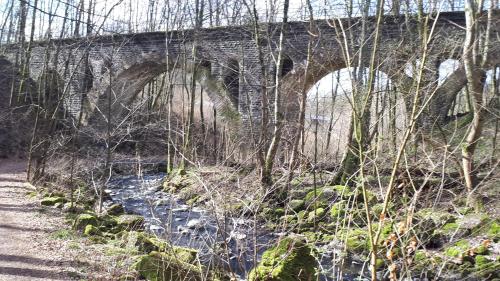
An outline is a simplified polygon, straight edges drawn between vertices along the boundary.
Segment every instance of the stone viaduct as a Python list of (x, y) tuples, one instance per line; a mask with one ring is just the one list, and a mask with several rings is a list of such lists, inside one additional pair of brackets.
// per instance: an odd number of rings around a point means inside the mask
[[(236, 114), (243, 120), (260, 117), (263, 79), (263, 70), (273, 73), (275, 66), (274, 60), (279, 40), (280, 24), (261, 24), (259, 33), (262, 40), (256, 44), (253, 26), (238, 26), (176, 31), (112, 35), (33, 42), (29, 76), (35, 81), (47, 70), (55, 70), (64, 84), (66, 110), (76, 116), (81, 109), (86, 122), (103, 114), (106, 102), (110, 102), (114, 118), (128, 111), (137, 95), (150, 80), (170, 69), (192, 70), (195, 64), (199, 67), (196, 77), (205, 88), (219, 112), (228, 115)], [(359, 47), (363, 44), (367, 54), (372, 51), (375, 18), (368, 18), (368, 40), (361, 42), (359, 35), (361, 31), (361, 18), (316, 20), (311, 31), (309, 22), (289, 22), (286, 27), (282, 73), (282, 85), (289, 111), (297, 104), (298, 94), (303, 88), (307, 90), (328, 73), (350, 66), (368, 65), (368, 58), (357, 59)], [(383, 21), (377, 59), (380, 69), (401, 83), (412, 79), (403, 70), (406, 64), (418, 60), (420, 44), (416, 21), (404, 17), (386, 16)], [(463, 12), (444, 12), (433, 18), (428, 24), (433, 33), (429, 46), (429, 59), (425, 71), (435, 78), (439, 62), (449, 58), (460, 59), (465, 31), (465, 20)], [(499, 63), (500, 33), (497, 13), (491, 31), (489, 66)], [(458, 92), (466, 83), (463, 67), (459, 68), (445, 83), (447, 91)], [(6, 45), (2, 51), (5, 57), (13, 63), (19, 50), (17, 45)], [(309, 38), (312, 38), (313, 54), (307, 78), (303, 76), (306, 63)], [(437, 96), (435, 106), (441, 110), (454, 96), (443, 94)], [(259, 47), (262, 51), (264, 68), (259, 61)], [(273, 81), (267, 81), (268, 90), (273, 88)], [(193, 42), (197, 45), (195, 56), (193, 56)], [(406, 88), (400, 85), (400, 92)], [(346, 46), (349, 52), (346, 56)]]

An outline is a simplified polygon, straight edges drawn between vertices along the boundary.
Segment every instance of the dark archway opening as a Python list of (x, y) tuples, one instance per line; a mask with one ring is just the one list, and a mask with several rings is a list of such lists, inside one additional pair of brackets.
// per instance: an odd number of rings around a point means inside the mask
[(285, 55), (283, 58), (282, 66), (281, 71), (281, 77), (285, 76), (287, 74), (293, 70), (294, 64), (292, 60), (287, 56)]
[(240, 84), (239, 77), (240, 79), (239, 70), (239, 63), (236, 59), (231, 59), (228, 63), (226, 73), (224, 77), (224, 84), (229, 94), (230, 99), (231, 101), (235, 106), (237, 109), (239, 102), (239, 88)]

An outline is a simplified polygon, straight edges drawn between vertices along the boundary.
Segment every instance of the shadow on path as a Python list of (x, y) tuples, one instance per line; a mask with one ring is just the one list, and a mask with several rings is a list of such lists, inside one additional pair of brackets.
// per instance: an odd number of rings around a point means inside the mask
[(22, 276), (27, 277), (39, 278), (43, 278), (55, 280), (67, 280), (68, 278), (62, 273), (49, 270), (44, 270), (32, 269), (13, 267), (0, 267), (0, 275)]
[(49, 230), (48, 229), (32, 228), (28, 228), (22, 227), (6, 224), (0, 224), (0, 228), (10, 229), (22, 231), (40, 232), (49, 232)]
[(52, 266), (51, 265), (57, 266), (57, 264), (61, 264), (65, 263), (72, 264), (84, 265), (88, 265), (88, 263), (86, 262), (77, 261), (63, 260), (59, 260), (55, 261), (42, 259), (34, 257), (13, 255), (0, 254), (0, 261), (13, 262), (27, 263), (31, 264), (40, 265)]
[(13, 178), (4, 177), (0, 177), (0, 182), (24, 182), (27, 180), (23, 179)]

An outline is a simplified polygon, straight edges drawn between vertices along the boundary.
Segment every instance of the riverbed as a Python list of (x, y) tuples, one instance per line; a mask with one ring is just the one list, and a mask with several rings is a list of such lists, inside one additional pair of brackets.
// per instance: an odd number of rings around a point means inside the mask
[[(109, 182), (107, 191), (112, 199), (106, 204), (121, 203), (127, 213), (137, 214), (144, 217), (146, 230), (165, 239), (174, 245), (198, 250), (200, 260), (203, 264), (220, 266), (232, 272), (243, 281), (248, 273), (256, 264), (265, 250), (273, 245), (278, 238), (286, 233), (274, 232), (259, 225), (249, 218), (236, 218), (216, 212), (210, 205), (199, 207), (191, 207), (174, 195), (162, 191), (162, 182), (167, 174), (159, 174), (139, 176), (122, 176), (114, 178)], [(334, 245), (320, 245), (323, 253), (320, 258), (321, 269), (322, 273), (319, 280), (366, 280), (357, 276), (361, 270), (361, 265), (354, 263), (345, 268), (342, 277), (338, 276), (337, 268), (332, 259), (337, 250)]]

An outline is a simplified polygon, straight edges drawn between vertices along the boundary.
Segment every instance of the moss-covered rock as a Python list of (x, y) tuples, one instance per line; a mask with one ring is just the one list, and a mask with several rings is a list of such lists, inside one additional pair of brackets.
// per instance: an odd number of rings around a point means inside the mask
[(285, 214), (285, 210), (282, 208), (275, 208), (274, 210), (274, 214), (276, 217), (280, 217), (284, 215)]
[(126, 243), (128, 248), (136, 247), (140, 252), (147, 253), (154, 251), (160, 252), (164, 252), (166, 249), (168, 244), (167, 243), (156, 238), (150, 235), (140, 231), (131, 231), (129, 232), (125, 232), (122, 238)]
[(500, 239), (500, 225), (498, 222), (494, 221), (494, 223), (493, 221), (487, 231), (487, 234), (490, 239), (494, 239), (496, 240)]
[(281, 240), (278, 245), (265, 251), (258, 266), (251, 271), (248, 278), (249, 281), (307, 281), (314, 280), (316, 261), (311, 252), (311, 248), (301, 239), (294, 237), (288, 237)]
[(180, 260), (184, 262), (190, 263), (192, 264), (197, 263), (198, 257), (198, 253), (199, 252), (194, 249), (182, 247), (174, 246), (172, 248), (173, 254), (175, 258)]
[(347, 251), (352, 253), (361, 254), (365, 254), (369, 252), (369, 239), (367, 230), (362, 228), (355, 228), (353, 229), (348, 229), (345, 234), (341, 234), (342, 240), (345, 241), (345, 246)]
[(305, 181), (306, 180), (305, 177), (302, 177), (298, 176), (300, 177), (296, 177), (291, 180), (290, 183), (292, 187), (297, 187), (303, 184)]
[(73, 224), (73, 228), (79, 230), (83, 230), (87, 225), (98, 226), (98, 220), (96, 216), (92, 214), (85, 213), (77, 216)]
[(176, 193), (192, 184), (192, 180), (190, 179), (189, 175), (185, 169), (179, 169), (177, 170), (172, 172), (166, 179), (163, 184), (163, 189), (168, 192), (172, 193)]
[(307, 221), (311, 223), (312, 222), (321, 220), (325, 215), (325, 209), (321, 207), (309, 212), (307, 217)]
[(118, 204), (113, 204), (107, 208), (106, 213), (109, 215), (115, 216), (119, 215), (124, 214), (125, 211), (123, 205), (116, 203)]
[(341, 185), (336, 185), (332, 186), (332, 188), (336, 192), (338, 196), (345, 199), (350, 197), (354, 194), (349, 186)]
[(304, 189), (292, 189), (289, 193), (290, 199), (294, 200), (292, 199), (304, 200), (304, 199), (308, 192), (308, 190)]
[(86, 226), (83, 233), (86, 237), (87, 236), (101, 235), (101, 231), (96, 227), (93, 225), (90, 224)]
[(487, 257), (488, 256), (481, 255), (477, 255), (474, 259), (474, 268), (473, 275), (478, 277), (482, 280), (493, 280), (496, 278), (500, 278), (500, 261), (498, 260), (492, 260)]
[(304, 209), (305, 207), (305, 201), (300, 199), (292, 199), (288, 204), (289, 208), (294, 211), (297, 212), (298, 212)]
[(466, 239), (455, 242), (452, 246), (445, 248), (445, 255), (449, 257), (455, 258), (462, 257), (471, 247), (470, 243)]
[(446, 211), (436, 209), (432, 208), (425, 208), (420, 210), (415, 214), (415, 218), (420, 221), (423, 221), (427, 219), (432, 221), (436, 226), (440, 227), (446, 224), (447, 223), (455, 222), (456, 221), (456, 217)]
[[(63, 204), (68, 201), (63, 197), (56, 196), (52, 197), (46, 197), (41, 200), (40, 204), (43, 206), (54, 206), (57, 204)], [(61, 206), (62, 208), (62, 205)]]
[(330, 186), (326, 186), (321, 188), (317, 188), (316, 191), (312, 190), (313, 191), (308, 192), (305, 198), (305, 203), (308, 205), (315, 204), (319, 207), (321, 207), (326, 208), (330, 203), (336, 197), (336, 193), (334, 189)]
[(147, 280), (152, 281), (193, 281), (202, 280), (202, 272), (200, 266), (194, 265), (183, 261), (168, 253), (152, 252), (147, 255), (140, 256), (134, 264), (133, 267), (141, 276)]
[(138, 215), (126, 214), (125, 215), (121, 215), (116, 218), (117, 226), (125, 230), (134, 230), (143, 229), (144, 227), (144, 217)]
[(333, 204), (330, 209), (330, 217), (332, 220), (332, 221), (336, 222), (340, 220), (343, 220), (346, 214), (347, 202), (347, 201), (342, 200)]
[(477, 231), (478, 230), (486, 224), (490, 219), (488, 215), (484, 213), (473, 213), (475, 214), (471, 214), (464, 216), (456, 221), (458, 225), (460, 230), (462, 230), (466, 232), (467, 233), (463, 235), (467, 235)]

